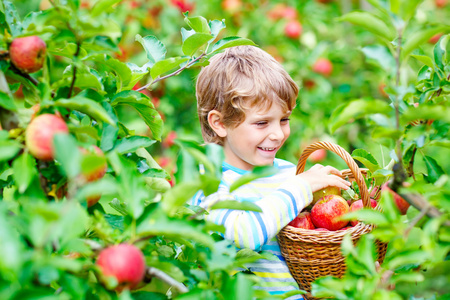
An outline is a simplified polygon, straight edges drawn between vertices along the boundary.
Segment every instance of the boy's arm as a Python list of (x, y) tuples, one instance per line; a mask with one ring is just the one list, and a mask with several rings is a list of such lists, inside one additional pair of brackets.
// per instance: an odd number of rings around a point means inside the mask
[[(239, 198), (225, 191), (220, 191), (207, 197), (202, 201), (201, 206), (210, 212), (205, 219), (217, 224), (225, 226), (225, 238), (234, 241), (237, 248), (249, 248), (255, 250), (260, 250), (261, 246), (273, 238), (278, 232), (298, 215), (298, 213), (312, 201), (312, 192), (309, 183), (296, 175), (284, 183), (272, 193), (253, 203), (260, 207), (263, 212), (256, 212), (227, 209), (208, 210), (218, 201), (229, 200), (247, 201), (245, 199)], [(192, 204), (195, 204), (196, 200), (194, 198)]]

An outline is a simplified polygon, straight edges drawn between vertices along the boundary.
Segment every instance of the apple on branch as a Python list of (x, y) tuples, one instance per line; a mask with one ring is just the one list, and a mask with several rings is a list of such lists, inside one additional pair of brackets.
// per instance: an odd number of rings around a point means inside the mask
[(65, 123), (63, 119), (53, 114), (43, 114), (34, 118), (27, 127), (25, 135), (25, 143), (30, 152), (34, 157), (45, 161), (49, 161), (54, 159), (54, 151), (53, 138), (56, 133), (67, 133), (69, 132), (67, 124)]
[(302, 27), (301, 23), (297, 20), (290, 20), (285, 26), (284, 30), (286, 36), (292, 39), (298, 39), (301, 35), (303, 30)]
[(11, 62), (16, 68), (25, 73), (33, 73), (41, 69), (45, 61), (46, 53), (46, 44), (40, 37), (36, 36), (26, 36), (28, 37), (15, 38), (12, 42), (9, 48), (9, 53)]
[(124, 243), (105, 248), (105, 249), (101, 251), (96, 262), (101, 271), (101, 280), (106, 283), (106, 277), (114, 277), (117, 281), (116, 291), (121, 291), (124, 289), (135, 289), (144, 278), (146, 268), (144, 256), (140, 249), (133, 245)]

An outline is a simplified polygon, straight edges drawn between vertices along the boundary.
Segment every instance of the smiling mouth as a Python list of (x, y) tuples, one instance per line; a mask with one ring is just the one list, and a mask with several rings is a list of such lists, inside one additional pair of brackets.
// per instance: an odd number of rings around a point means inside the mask
[(275, 148), (261, 147), (257, 147), (260, 149), (264, 151), (273, 151), (277, 149), (275, 146)]

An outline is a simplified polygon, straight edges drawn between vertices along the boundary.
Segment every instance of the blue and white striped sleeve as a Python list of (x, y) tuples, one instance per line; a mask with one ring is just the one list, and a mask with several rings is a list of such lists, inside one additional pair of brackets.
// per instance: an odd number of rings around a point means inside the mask
[(200, 205), (209, 212), (205, 219), (220, 225), (224, 225), (226, 238), (233, 241), (238, 248), (249, 248), (255, 250), (260, 250), (261, 246), (269, 241), (285, 226), (296, 217), (298, 213), (312, 201), (312, 194), (310, 186), (307, 182), (296, 176), (288, 180), (272, 193), (259, 200), (252, 202), (261, 208), (262, 212), (256, 212), (226, 209), (209, 210), (217, 201), (231, 200), (245, 201), (245, 199), (239, 199), (235, 196), (229, 193), (219, 191), (203, 199)]

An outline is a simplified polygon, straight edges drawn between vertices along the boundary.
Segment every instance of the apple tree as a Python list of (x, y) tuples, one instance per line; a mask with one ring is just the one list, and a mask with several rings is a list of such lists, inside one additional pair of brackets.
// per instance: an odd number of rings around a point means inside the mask
[[(234, 268), (269, 254), (243, 250), (236, 253), (235, 247), (211, 231), (222, 232), (223, 228), (202, 220), (203, 210), (183, 204), (200, 189), (208, 193), (216, 191), (220, 179), (222, 156), (221, 148), (186, 141), (178, 143), (182, 149), (177, 184), (171, 187), (169, 174), (152, 157), (152, 145), (161, 142), (164, 121), (145, 90), (192, 67), (206, 65), (209, 58), (222, 49), (240, 45), (254, 45), (251, 40), (234, 36), (219, 38), (226, 22), (218, 20), (207, 21), (204, 17), (184, 15), (187, 28), (182, 27), (178, 42), (181, 48), (167, 47), (154, 35), (134, 35), (146, 60), (141, 65), (116, 59), (121, 50), (122, 27), (113, 16), (123, 7), (119, 0), (100, 0), (92, 4), (75, 0), (48, 0), (41, 10), (20, 15), (12, 1), (0, 2), (1, 49), (0, 72), (0, 224), (0, 299), (46, 298), (51, 299), (197, 299), (264, 298), (268, 295), (252, 290), (255, 278), (244, 274), (233, 275)], [(138, 134), (123, 121), (132, 110), (148, 128), (148, 135)], [(258, 210), (255, 206), (228, 202), (227, 207)], [(135, 86), (146, 79), (140, 88)]]

